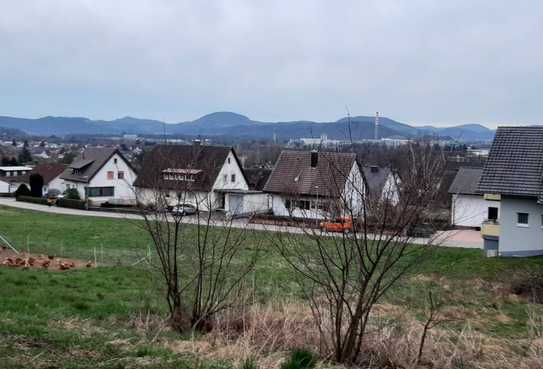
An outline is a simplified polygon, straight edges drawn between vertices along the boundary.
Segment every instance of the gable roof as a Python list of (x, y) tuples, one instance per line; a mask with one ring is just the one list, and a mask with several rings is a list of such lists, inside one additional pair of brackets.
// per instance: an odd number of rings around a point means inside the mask
[(366, 165), (362, 167), (362, 171), (369, 193), (375, 195), (380, 195), (388, 178), (392, 172), (390, 168), (386, 167), (381, 167), (374, 165)]
[(543, 126), (535, 126), (533, 127), (499, 127), (497, 131), (488, 156), (478, 188), (479, 193), (498, 194), (516, 196), (536, 197), (543, 201)]
[(262, 191), (267, 182), (272, 171), (271, 169), (261, 168), (252, 168), (248, 169), (243, 169), (250, 190)]
[[(130, 164), (120, 153), (116, 148), (91, 147), (93, 148), (86, 148), (82, 154), (74, 160), (74, 162), (67, 167), (62, 174), (60, 178), (71, 181), (88, 183), (109, 160), (114, 154), (118, 154), (130, 167)], [(74, 174), (74, 170), (78, 170), (78, 174)]]
[(299, 195), (338, 197), (344, 189), (346, 180), (353, 166), (356, 162), (356, 155), (352, 153), (318, 152), (318, 159), (316, 167), (311, 167), (311, 158), (312, 152), (308, 151), (282, 151), (270, 176), (264, 188), (265, 192)]
[[(201, 191), (210, 192), (221, 169), (224, 164), (229, 153), (232, 151), (235, 158), (240, 168), (241, 166), (237, 157), (234, 151), (231, 147), (222, 146), (198, 145), (156, 145), (151, 152), (145, 154), (141, 172), (133, 185), (144, 188), (155, 188), (175, 190), (184, 190)], [(163, 175), (163, 171), (174, 169), (186, 169), (200, 170), (194, 173), (194, 182), (170, 180), (164, 180)]]
[(449, 188), (448, 193), (451, 194), (478, 195), (479, 195), (477, 188), (483, 172), (483, 168), (478, 168), (460, 167), (454, 179)]
[(31, 172), (21, 176), (13, 177), (13, 182), (30, 183), (30, 175), (36, 173), (41, 175), (44, 181), (44, 185), (46, 185), (63, 173), (66, 168), (66, 165), (58, 163), (43, 163), (41, 164), (37, 164), (31, 171)]

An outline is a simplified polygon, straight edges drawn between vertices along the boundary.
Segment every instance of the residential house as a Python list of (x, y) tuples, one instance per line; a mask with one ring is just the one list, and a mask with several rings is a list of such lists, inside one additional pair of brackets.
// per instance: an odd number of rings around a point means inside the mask
[(42, 193), (45, 194), (54, 189), (62, 193), (63, 181), (59, 178), (66, 168), (66, 165), (57, 163), (45, 163), (37, 165), (29, 172), (23, 175), (9, 177), (9, 180), (12, 184), (11, 188), (15, 191), (21, 184), (25, 184), (30, 189), (30, 176), (33, 174), (38, 174), (42, 176), (43, 182)]
[(250, 188), (239, 160), (233, 148), (224, 146), (203, 145), (199, 141), (195, 141), (190, 145), (156, 145), (151, 152), (145, 154), (140, 175), (135, 183), (138, 195), (138, 201), (149, 204), (155, 203), (158, 195), (164, 195), (167, 199), (170, 206), (182, 203), (194, 205), (201, 211), (223, 211), (228, 215), (246, 215), (267, 210), (268, 204), (267, 195), (260, 190)]
[(272, 196), (272, 211), (275, 216), (290, 216), (298, 218), (320, 219), (340, 215), (346, 215), (345, 212), (358, 214), (362, 207), (362, 201), (365, 191), (363, 178), (355, 154), (351, 153), (304, 151), (282, 151), (264, 188)]
[(113, 204), (118, 204), (127, 205), (135, 203), (136, 197), (133, 184), (137, 177), (137, 174), (130, 164), (116, 148), (96, 147), (86, 148), (64, 171), (59, 178), (62, 180), (62, 190), (73, 188), (77, 190), (81, 198), (88, 200), (91, 205), (99, 205), (106, 202)]
[(21, 182), (20, 183), (20, 178), (28, 173), (32, 170), (32, 167), (26, 166), (0, 166), (0, 193), (10, 193), (15, 192)]
[(498, 221), (500, 204), (499, 201), (486, 200), (483, 195), (478, 192), (478, 186), (483, 172), (483, 168), (460, 167), (450, 187), (448, 192), (451, 197), (451, 225), (457, 227), (462, 227), (479, 228), (486, 220)]
[(379, 201), (386, 201), (394, 205), (398, 205), (400, 198), (400, 181), (399, 176), (392, 171), (389, 167), (382, 167), (375, 165), (367, 165), (362, 167), (362, 171), (365, 182), (366, 183), (367, 193), (375, 199)]
[(477, 190), (487, 199), (500, 200), (500, 213), (498, 220), (493, 220), (484, 223), (481, 230), (487, 255), (516, 256), (522, 256), (543, 255), (543, 127), (539, 126), (532, 127), (498, 127)]

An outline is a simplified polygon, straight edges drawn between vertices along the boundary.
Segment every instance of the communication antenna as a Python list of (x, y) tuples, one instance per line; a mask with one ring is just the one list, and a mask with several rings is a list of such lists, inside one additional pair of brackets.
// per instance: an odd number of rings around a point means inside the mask
[(376, 112), (375, 120), (374, 133), (374, 138), (375, 140), (379, 140), (379, 125), (380, 127), (379, 118), (379, 112)]
[(344, 107), (346, 108), (348, 123), (348, 129), (351, 152), (353, 151), (353, 145), (352, 132), (351, 121), (351, 117), (350, 112), (348, 106)]

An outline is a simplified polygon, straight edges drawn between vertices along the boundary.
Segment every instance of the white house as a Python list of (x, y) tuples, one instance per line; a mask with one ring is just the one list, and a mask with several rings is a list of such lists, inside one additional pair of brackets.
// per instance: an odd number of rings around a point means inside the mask
[[(282, 151), (270, 176), (264, 188), (272, 197), (272, 211), (275, 216), (287, 216), (296, 218), (321, 219), (341, 215), (349, 215), (352, 211), (356, 215), (361, 211), (365, 188), (363, 178), (355, 154), (350, 153), (295, 151)], [(346, 204), (349, 209), (344, 209)], [(348, 210), (348, 214), (343, 214)]]
[(228, 215), (246, 215), (268, 211), (268, 195), (260, 190), (251, 188), (245, 176), (239, 160), (234, 150), (230, 147), (206, 145), (202, 145), (198, 140), (191, 145), (156, 145), (151, 152), (145, 154), (142, 171), (135, 184), (137, 190), (139, 202), (149, 204), (157, 203), (157, 196), (165, 196), (170, 206), (183, 203), (193, 205), (202, 211), (223, 211)]
[(485, 199), (483, 195), (477, 191), (477, 187), (481, 178), (483, 168), (477, 168), (461, 167), (458, 171), (448, 191), (451, 197), (451, 225), (457, 227), (480, 228), (484, 222), (488, 220), (499, 221), (500, 201), (492, 201)]
[(26, 175), (32, 171), (32, 167), (24, 166), (2, 166), (0, 169), (0, 193), (10, 193), (15, 192), (18, 187), (20, 183), (23, 183), (21, 178)]
[(386, 201), (394, 205), (398, 205), (400, 198), (400, 179), (389, 167), (382, 167), (375, 165), (366, 165), (362, 167), (362, 171), (369, 195), (380, 201)]
[(134, 204), (136, 199), (133, 184), (137, 177), (137, 174), (130, 164), (116, 148), (94, 147), (92, 148), (86, 148), (83, 153), (70, 164), (59, 177), (62, 181), (61, 187), (63, 191), (74, 187), (79, 193), (79, 197), (88, 200), (90, 204), (97, 205), (107, 202), (113, 204)]
[(543, 255), (543, 126), (532, 126), (528, 127), (498, 127), (477, 190), (487, 199), (500, 200), (500, 212), (499, 219), (483, 223), (481, 230), (487, 255), (498, 256), (530, 256)]

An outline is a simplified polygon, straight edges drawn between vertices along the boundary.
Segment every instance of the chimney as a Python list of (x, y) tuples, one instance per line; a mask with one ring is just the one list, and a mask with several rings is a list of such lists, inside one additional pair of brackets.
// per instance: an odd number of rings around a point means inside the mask
[(316, 168), (318, 164), (318, 152), (314, 150), (312, 151), (311, 152), (311, 167)]
[(379, 172), (379, 167), (377, 166), (370, 166), (370, 171), (371, 173), (375, 173)]
[(194, 139), (192, 142), (194, 148), (196, 148), (196, 149), (200, 147), (201, 143), (201, 140), (197, 139)]

